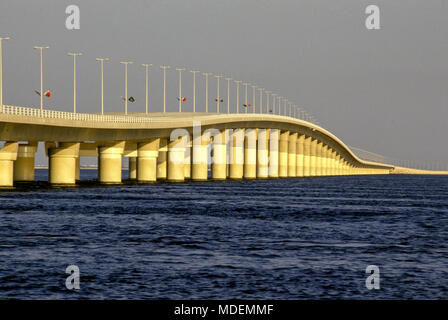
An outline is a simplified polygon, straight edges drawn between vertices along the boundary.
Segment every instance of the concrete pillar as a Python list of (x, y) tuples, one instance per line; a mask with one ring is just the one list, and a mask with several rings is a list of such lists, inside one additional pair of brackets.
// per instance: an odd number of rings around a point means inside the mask
[(191, 179), (191, 172), (192, 168), (191, 163), (191, 157), (192, 143), (190, 138), (189, 141), (185, 147), (184, 158), (184, 175), (185, 179)]
[(328, 173), (329, 170), (328, 169), (328, 145), (323, 145), (322, 150), (322, 161), (321, 174), (322, 176), (326, 176), (330, 175)]
[(201, 134), (199, 131), (199, 134), (194, 135), (193, 138), (192, 154), (193, 158), (192, 171), (192, 179), (196, 181), (206, 181), (208, 178), (208, 148), (209, 138), (208, 134)]
[(280, 130), (276, 129), (270, 129), (269, 132), (269, 177), (272, 178), (278, 178), (279, 176), (279, 146)]
[(256, 167), (257, 149), (257, 129), (246, 129), (245, 134), (245, 138), (244, 153), (245, 157), (244, 162), (244, 179), (256, 179), (257, 175)]
[(336, 151), (332, 149), (331, 156), (331, 174), (332, 176), (336, 176), (337, 174), (337, 153)]
[(99, 156), (98, 163), (98, 179), (100, 183), (107, 184), (118, 184), (122, 182), (122, 157), (124, 150), (125, 144), (124, 140), (120, 142), (112, 142), (102, 146), (98, 146), (98, 152)]
[(19, 145), (18, 142), (5, 142), (3, 147), (0, 151), (0, 188), (9, 188), (13, 187), (14, 169), (14, 162), (17, 158), (18, 149)]
[(297, 154), (296, 156), (297, 144), (297, 140), (298, 134), (299, 133), (295, 132), (294, 133), (290, 133), (289, 137), (288, 150), (288, 177), (296, 177), (296, 160)]
[(80, 181), (80, 158), (79, 154), (77, 158), (76, 156), (75, 163), (75, 179), (76, 181)]
[(138, 182), (142, 183), (155, 182), (157, 179), (157, 159), (159, 152), (160, 138), (153, 138), (146, 141), (137, 143), (137, 147), (136, 178)]
[(137, 158), (135, 157), (128, 157), (128, 178), (129, 180), (133, 180), (137, 179)]
[(37, 150), (37, 144), (23, 145), (19, 144), (18, 147), (17, 158), (14, 162), (14, 181), (27, 182), (34, 181), (35, 175), (34, 165), (35, 163), (35, 153)]
[(312, 138), (310, 137), (305, 137), (303, 145), (303, 176), (306, 177), (310, 176), (311, 174), (311, 142)]
[(323, 143), (320, 141), (317, 142), (316, 151), (316, 176), (322, 176), (322, 168), (323, 160), (322, 162), (323, 150)]
[(167, 161), (168, 143), (168, 139), (166, 138), (160, 138), (159, 142), (159, 146), (157, 162), (157, 171), (156, 175), (158, 180), (166, 180), (167, 176)]
[(177, 140), (169, 141), (168, 146), (168, 161), (167, 180), (171, 182), (182, 182), (185, 180), (184, 161), (184, 156), (186, 141), (180, 136)]
[(279, 177), (283, 178), (288, 177), (288, 156), (289, 142), (289, 138), (290, 132), (288, 131), (283, 131), (280, 133), (279, 148)]
[(257, 160), (257, 178), (261, 179), (265, 179), (269, 177), (269, 155), (268, 151), (269, 133), (269, 129), (258, 129), (258, 137)]
[(48, 152), (49, 158), (49, 183), (56, 185), (74, 185), (76, 182), (76, 159), (79, 158), (79, 153), (80, 143), (72, 142), (65, 142), (63, 143), (59, 143), (58, 147), (49, 148)]
[(316, 176), (317, 154), (317, 139), (313, 139), (311, 140), (310, 157), (310, 176)]
[(297, 139), (296, 154), (296, 176), (299, 177), (303, 177), (304, 175), (304, 145), (305, 135), (301, 134), (299, 134)]
[(215, 134), (213, 138), (212, 150), (213, 154), (212, 159), (212, 178), (215, 180), (225, 180), (227, 176), (226, 157), (226, 134), (225, 130), (219, 130), (219, 134)]
[(238, 129), (233, 131), (232, 135), (230, 136), (231, 142), (229, 146), (230, 148), (230, 159), (229, 178), (238, 180), (243, 178), (244, 172), (244, 129)]

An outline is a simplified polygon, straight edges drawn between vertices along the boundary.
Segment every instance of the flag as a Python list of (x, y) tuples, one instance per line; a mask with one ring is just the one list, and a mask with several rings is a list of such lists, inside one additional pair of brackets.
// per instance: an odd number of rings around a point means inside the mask
[(131, 102), (135, 102), (135, 100), (131, 95), (131, 98), (130, 96), (128, 100)]

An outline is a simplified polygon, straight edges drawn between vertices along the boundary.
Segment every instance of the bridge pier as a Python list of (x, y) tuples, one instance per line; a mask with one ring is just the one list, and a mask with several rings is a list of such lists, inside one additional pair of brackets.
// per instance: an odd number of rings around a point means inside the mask
[(269, 156), (268, 152), (269, 136), (269, 129), (258, 129), (258, 139), (257, 145), (258, 143), (257, 154), (257, 179), (267, 179), (269, 176)]
[(167, 180), (171, 182), (183, 182), (185, 179), (184, 161), (185, 143), (183, 137), (179, 137), (178, 139), (170, 141), (168, 144), (168, 161)]
[(312, 138), (308, 136), (305, 136), (303, 146), (303, 176), (308, 178), (311, 174), (311, 140)]
[(8, 188), (13, 187), (14, 179), (13, 181), (14, 173), (14, 162), (17, 158), (18, 148), (19, 145), (18, 142), (5, 142), (3, 147), (0, 151), (0, 188)]
[(316, 176), (322, 176), (322, 166), (323, 160), (322, 162), (323, 150), (323, 144), (321, 141), (317, 141), (316, 152)]
[(290, 133), (289, 137), (288, 150), (288, 177), (296, 177), (296, 160), (297, 154), (296, 156), (297, 145), (297, 141), (298, 133), (296, 132), (292, 132), (294, 133)]
[(37, 143), (31, 143), (29, 144), (19, 144), (18, 147), (17, 158), (14, 162), (14, 181), (23, 182), (29, 182), (34, 181), (35, 175), (34, 167), (35, 161), (35, 153), (37, 150)]
[(280, 133), (279, 148), (279, 176), (280, 178), (284, 178), (288, 177), (288, 160), (289, 138), (290, 132), (288, 131), (283, 131)]
[(256, 179), (257, 175), (257, 171), (256, 167), (257, 161), (257, 129), (246, 129), (245, 132), (244, 161), (244, 179)]
[(244, 143), (245, 137), (244, 139), (245, 134), (244, 129), (236, 129), (230, 137), (231, 141), (230, 148), (230, 159), (229, 178), (232, 179), (239, 180), (243, 178), (244, 174)]
[(193, 154), (192, 175), (192, 180), (199, 181), (206, 181), (208, 178), (208, 147), (209, 139), (208, 134), (203, 133), (193, 137), (192, 156)]
[(48, 149), (49, 161), (49, 182), (54, 185), (72, 185), (76, 184), (76, 174), (77, 168), (76, 163), (76, 159), (79, 158), (79, 154), (80, 142), (62, 142), (64, 143), (59, 143), (57, 147), (50, 148)]
[(322, 148), (322, 158), (321, 175), (324, 176), (328, 176), (328, 145), (324, 144)]
[(157, 180), (166, 180), (167, 176), (167, 161), (168, 143), (168, 139), (166, 138), (160, 138), (159, 145), (158, 155), (157, 160), (157, 170), (156, 177), (157, 175)]
[(272, 178), (278, 178), (279, 176), (279, 144), (280, 130), (276, 129), (270, 129), (269, 132), (269, 177)]
[(125, 142), (114, 142), (108, 144), (104, 146), (99, 146), (98, 149), (99, 156), (98, 161), (98, 179), (100, 183), (107, 184), (118, 184), (122, 182), (122, 157), (124, 150)]
[(191, 179), (191, 175), (192, 167), (191, 163), (192, 157), (191, 158), (192, 147), (191, 136), (189, 140), (188, 139), (188, 143), (185, 147), (184, 156), (184, 178), (187, 179)]
[(131, 180), (136, 180), (137, 178), (137, 157), (128, 157), (128, 179)]
[(227, 177), (226, 153), (226, 134), (225, 130), (220, 130), (218, 134), (214, 135), (213, 140), (212, 146), (213, 150), (212, 173), (212, 179), (217, 180), (225, 180)]
[(316, 176), (317, 152), (317, 139), (312, 138), (314, 139), (311, 140), (310, 155), (310, 176)]
[(305, 135), (303, 134), (299, 134), (297, 139), (296, 152), (296, 177), (303, 177), (304, 175), (304, 145)]
[(160, 138), (155, 138), (148, 141), (137, 143), (137, 153), (136, 164), (136, 180), (140, 183), (156, 182), (157, 178), (157, 159), (159, 151)]

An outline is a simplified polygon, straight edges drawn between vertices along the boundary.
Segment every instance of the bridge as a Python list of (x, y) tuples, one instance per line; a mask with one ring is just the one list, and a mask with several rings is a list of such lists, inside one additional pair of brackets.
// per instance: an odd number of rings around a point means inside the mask
[[(146, 113), (127, 113), (127, 66), (132, 62), (122, 62), (125, 66), (125, 113), (105, 113), (103, 102), (103, 63), (106, 58), (97, 58), (101, 63), (101, 114), (76, 113), (76, 58), (77, 54), (71, 54), (74, 59), (74, 101), (73, 112), (67, 112), (45, 109), (43, 103), (42, 50), (48, 47), (34, 47), (40, 49), (41, 72), (40, 108), (3, 105), (1, 42), (9, 38), (0, 38), (0, 188), (13, 188), (15, 183), (35, 181), (35, 155), (39, 142), (43, 142), (48, 159), (49, 183), (53, 185), (75, 185), (80, 177), (80, 157), (98, 157), (98, 182), (105, 184), (122, 184), (122, 158), (129, 158), (129, 179), (142, 183), (149, 183), (166, 180), (171, 182), (240, 179), (256, 179), (375, 174), (406, 173), (429, 173), (400, 167), (377, 160), (362, 159), (337, 137), (322, 127), (301, 109), (285, 98), (278, 97), (276, 106), (275, 93), (270, 107), (269, 90), (263, 104), (262, 88), (260, 92), (258, 108), (254, 107), (256, 103), (255, 86), (251, 86), (253, 90), (252, 105), (248, 102), (248, 83), (244, 83), (245, 88), (244, 111), (240, 113), (239, 86), (241, 81), (237, 81), (237, 95), (235, 112), (230, 110), (230, 78), (227, 78), (227, 108), (220, 108), (221, 99), (219, 91), (219, 80), (222, 76), (216, 76), (217, 84), (216, 112), (208, 112), (208, 73), (204, 73), (206, 81), (206, 91), (205, 112), (196, 112), (196, 88), (193, 93), (193, 112), (182, 112), (182, 96), (181, 73), (185, 68), (179, 68), (179, 88), (178, 92), (179, 112), (166, 112), (166, 66), (162, 66), (163, 74), (163, 112), (148, 112), (148, 64), (143, 65), (146, 69)], [(192, 70), (194, 77), (198, 71)]]

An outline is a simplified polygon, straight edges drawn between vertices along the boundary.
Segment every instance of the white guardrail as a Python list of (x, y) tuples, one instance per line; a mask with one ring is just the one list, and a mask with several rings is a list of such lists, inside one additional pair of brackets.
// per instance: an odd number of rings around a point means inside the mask
[(22, 116), (31, 116), (39, 118), (64, 119), (65, 120), (92, 121), (102, 122), (123, 123), (150, 123), (154, 122), (152, 118), (121, 115), (106, 115), (96, 114), (76, 113), (52, 110), (42, 110), (35, 108), (24, 107), (18, 106), (12, 106), (2, 105), (0, 108), (0, 114), (6, 114)]

